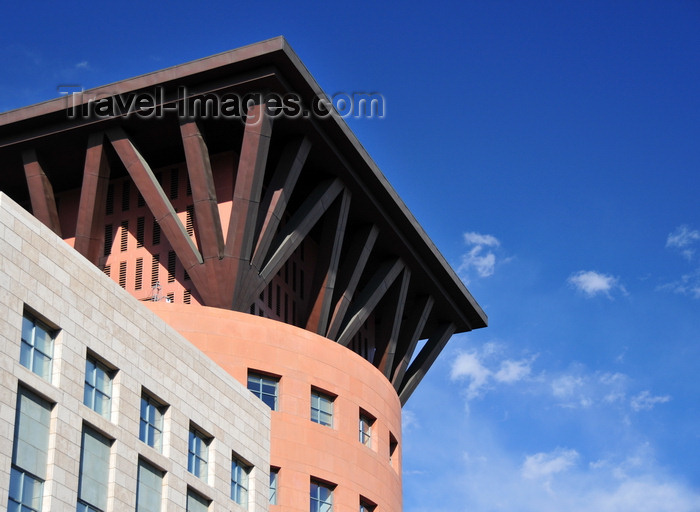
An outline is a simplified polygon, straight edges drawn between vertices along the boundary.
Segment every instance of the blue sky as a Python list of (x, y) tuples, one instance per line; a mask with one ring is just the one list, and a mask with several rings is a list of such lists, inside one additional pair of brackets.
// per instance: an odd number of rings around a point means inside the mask
[(279, 35), (284, 35), (326, 92), (381, 92), (387, 103), (385, 119), (348, 119), (348, 123), (490, 317), (490, 328), (454, 337), (404, 410), (404, 512), (503, 511), (700, 511), (700, 314), (700, 177), (700, 4), (694, 1), (437, 1), (404, 4), (401, 9), (365, 3), (298, 3), (293, 8), (276, 3), (206, 2), (196, 9), (194, 3), (174, 1), (147, 7), (137, 2), (68, 4), (36, 2), (8, 5), (0, 22), (0, 112), (55, 97), (57, 84), (73, 83), (90, 88)]

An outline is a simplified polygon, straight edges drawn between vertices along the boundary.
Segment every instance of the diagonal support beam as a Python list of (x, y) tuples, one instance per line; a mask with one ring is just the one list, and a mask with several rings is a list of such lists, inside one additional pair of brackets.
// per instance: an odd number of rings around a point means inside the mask
[[(390, 380), (393, 367), (395, 355), (405, 306), (406, 298), (411, 277), (411, 271), (406, 267), (403, 271), (401, 280), (399, 284), (394, 286), (395, 290), (392, 295), (390, 304), (387, 308), (388, 318), (384, 318), (382, 323), (387, 326), (383, 328), (384, 334), (382, 342), (384, 346), (378, 346), (375, 355), (374, 365)], [(389, 316), (391, 311), (393, 304), (393, 315)]]
[(258, 222), (259, 230), (259, 235), (251, 261), (252, 266), (259, 271), (269, 250), (272, 241), (276, 233), (289, 200), (310, 150), (311, 142), (306, 138), (287, 143), (280, 158), (261, 204)]
[(267, 113), (265, 103), (250, 106), (248, 110), (235, 183), (232, 206), (225, 245), (224, 254), (229, 263), (229, 269), (227, 273), (227, 288), (233, 291), (232, 308), (237, 309), (241, 302), (240, 297), (243, 292), (246, 275), (250, 268), (250, 259), (255, 239), (255, 231), (262, 187), (269, 149), (272, 126), (272, 120)]
[(399, 397), (403, 407), (412, 393), (416, 388), (456, 330), (456, 326), (452, 323), (445, 323), (438, 328), (429, 339), (407, 371), (399, 390)]
[(311, 297), (316, 297), (313, 301), (306, 325), (306, 330), (324, 335), (327, 329), (340, 255), (349, 213), (351, 193), (346, 189), (333, 208), (333, 214), (329, 211), (324, 222), (316, 265), (316, 272), (313, 280)]
[(273, 241), (272, 245), (274, 252), (264, 267), (248, 287), (249, 292), (245, 295), (244, 300), (238, 304), (238, 308), (247, 308), (267, 285), (300, 244), (342, 191), (344, 187), (341, 181), (336, 179), (319, 184), (294, 214)]
[(185, 154), (195, 213), (197, 219), (196, 230), (204, 261), (222, 259), (224, 251), (224, 241), (209, 154), (206, 144), (195, 120), (189, 121), (181, 117), (180, 128)]
[(347, 346), (353, 337), (364, 323), (398, 276), (405, 267), (404, 263), (399, 257), (394, 260), (388, 261), (381, 265), (358, 296), (353, 302), (351, 311), (348, 313), (349, 319), (345, 325), (341, 333), (336, 340), (341, 345)]
[(378, 235), (378, 228), (373, 225), (355, 234), (351, 242), (344, 263), (339, 272), (336, 289), (340, 289), (342, 293), (336, 303), (326, 336), (331, 339), (335, 339), (339, 332), (347, 311)]
[(409, 364), (431, 312), (434, 304), (434, 299), (430, 296), (424, 296), (413, 308), (406, 322), (401, 328), (398, 346), (398, 357), (395, 357), (395, 366), (391, 380), (394, 388), (398, 391), (403, 380)]
[(200, 253), (193, 243), (150, 167), (124, 131), (120, 128), (115, 128), (108, 131), (107, 135), (115, 150), (179, 259), (190, 275), (200, 295), (208, 305), (218, 305), (219, 294), (217, 290), (211, 288), (205, 278), (202, 266), (203, 260)]
[(76, 228), (75, 249), (97, 267), (100, 257), (104, 242), (104, 227), (105, 208), (110, 172), (110, 168), (104, 148), (104, 132), (90, 134), (88, 141)]
[(29, 191), (33, 215), (55, 233), (59, 236), (62, 236), (55, 198), (52, 186), (38, 160), (35, 149), (24, 150), (22, 155), (26, 180)]

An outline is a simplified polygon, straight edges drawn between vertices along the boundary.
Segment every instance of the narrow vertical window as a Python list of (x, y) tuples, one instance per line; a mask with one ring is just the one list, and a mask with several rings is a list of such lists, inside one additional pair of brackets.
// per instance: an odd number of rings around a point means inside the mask
[(248, 507), (248, 476), (250, 471), (250, 467), (239, 459), (234, 455), (232, 459), (231, 480), (231, 499), (243, 507)]
[(143, 442), (162, 453), (163, 419), (166, 406), (158, 402), (149, 395), (144, 393), (141, 398), (139, 438)]
[(187, 289), (183, 291), (183, 303), (186, 304), (191, 304), (191, 290)]
[(398, 442), (392, 433), (390, 433), (389, 452), (389, 461), (393, 468), (397, 469), (398, 455)]
[(311, 421), (326, 426), (332, 427), (333, 423), (333, 398), (316, 390), (312, 390), (311, 397)]
[(157, 512), (161, 510), (161, 504), (163, 477), (163, 472), (143, 460), (139, 460), (137, 480), (136, 512)]
[(310, 512), (332, 512), (333, 508), (333, 491), (331, 486), (327, 484), (312, 480), (310, 486)]
[(211, 440), (201, 432), (192, 426), (189, 433), (188, 454), (188, 471), (206, 482), (207, 478), (208, 456), (208, 446)]
[(84, 427), (82, 433), (77, 512), (101, 512), (106, 510), (111, 443), (109, 439), (88, 427)]
[(53, 351), (55, 332), (47, 326), (35, 318), (25, 313), (22, 323), (22, 329), (20, 359), (21, 364), (47, 381), (51, 378)]
[(270, 504), (274, 505), (278, 504), (278, 488), (279, 468), (275, 468), (271, 467), (269, 475), (269, 500)]
[(375, 420), (375, 419), (365, 412), (361, 410), (359, 417), (359, 441), (364, 445), (369, 447), (371, 446), (372, 426)]
[(111, 266), (109, 265), (105, 265), (103, 269), (103, 273), (107, 276), (110, 277), (111, 275)]
[(86, 363), (84, 391), (84, 404), (106, 418), (110, 419), (111, 407), (113, 371), (109, 369), (103, 364), (91, 356), (87, 356)]
[(8, 511), (42, 511), (43, 484), (46, 478), (47, 461), (51, 407), (49, 403), (20, 387), (18, 392), (14, 436), (8, 505)]
[(278, 392), (279, 378), (272, 377), (254, 373), (249, 373), (247, 384), (249, 390), (260, 399), (274, 411), (278, 409)]

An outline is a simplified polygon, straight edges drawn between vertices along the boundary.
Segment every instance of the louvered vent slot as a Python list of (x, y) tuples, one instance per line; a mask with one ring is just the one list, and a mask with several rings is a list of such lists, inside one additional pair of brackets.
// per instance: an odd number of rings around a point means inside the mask
[(152, 263), (151, 278), (151, 287), (155, 287), (158, 283), (159, 279), (158, 280), (159, 266), (159, 254), (155, 254), (157, 255), (153, 255)]
[(126, 275), (127, 265), (125, 261), (119, 263), (119, 284), (122, 288), (126, 288)]
[(137, 232), (136, 236), (137, 242), (137, 248), (143, 247), (144, 243), (145, 221), (145, 217), (138, 217), (137, 222)]
[(136, 260), (135, 281), (135, 290), (142, 290), (143, 266), (143, 258), (139, 258)]
[(125, 252), (127, 250), (128, 236), (128, 221), (121, 221), (120, 244), (120, 248), (121, 252)]
[(169, 251), (168, 256), (168, 261), (167, 265), (168, 271), (168, 280), (167, 278), (168, 283), (174, 282), (175, 280), (176, 257), (174, 251)]
[(105, 226), (104, 254), (104, 256), (108, 256), (111, 252), (112, 245), (113, 241), (113, 226), (110, 224)]

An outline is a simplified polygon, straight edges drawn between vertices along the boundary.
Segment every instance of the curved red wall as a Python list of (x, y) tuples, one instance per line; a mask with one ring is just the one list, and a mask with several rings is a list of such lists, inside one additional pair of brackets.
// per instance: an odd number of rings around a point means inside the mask
[[(278, 504), (270, 510), (307, 512), (309, 508), (309, 482), (312, 477), (335, 484), (333, 498), (334, 512), (358, 512), (360, 496), (377, 505), (377, 510), (383, 512), (401, 512), (400, 444), (401, 440), (401, 406), (395, 390), (385, 377), (370, 363), (350, 350), (328, 339), (292, 325), (248, 314), (208, 307), (157, 302), (145, 302), (147, 306), (244, 385), (247, 381), (248, 369), (280, 376), (278, 410), (271, 413), (271, 465), (280, 468), (278, 486)], [(333, 428), (310, 422), (310, 394), (312, 386), (335, 396)], [(360, 408), (376, 418), (372, 428), (371, 448), (359, 442), (358, 422)], [(390, 461), (390, 439), (392, 435), (399, 445)]]

